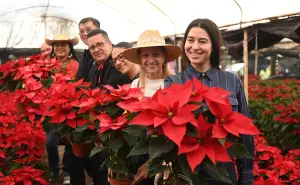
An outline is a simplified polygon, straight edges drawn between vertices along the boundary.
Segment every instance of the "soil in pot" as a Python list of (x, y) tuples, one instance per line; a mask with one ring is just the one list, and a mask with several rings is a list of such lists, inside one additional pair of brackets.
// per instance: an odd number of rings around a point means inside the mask
[[(128, 175), (121, 173), (118, 174), (118, 175), (114, 172), (113, 172), (111, 177), (110, 175), (109, 179), (110, 185), (131, 185), (134, 180), (134, 175), (132, 174), (126, 174)], [(116, 178), (117, 177), (119, 178)]]
[(168, 178), (170, 179), (164, 180), (162, 178), (160, 179), (158, 184), (161, 185), (193, 185), (192, 181), (190, 179), (183, 175), (179, 174), (177, 176), (173, 175)]

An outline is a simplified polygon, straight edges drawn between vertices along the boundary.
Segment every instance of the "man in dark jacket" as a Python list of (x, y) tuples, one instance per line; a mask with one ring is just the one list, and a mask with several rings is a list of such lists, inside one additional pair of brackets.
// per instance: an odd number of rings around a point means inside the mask
[[(118, 85), (128, 84), (129, 82), (128, 78), (124, 78), (122, 74), (111, 65), (111, 58), (112, 44), (106, 32), (100, 29), (94, 29), (89, 32), (87, 36), (87, 44), (89, 48), (89, 51), (93, 59), (87, 73), (82, 74), (86, 81), (91, 82), (91, 89), (100, 88), (104, 85), (111, 85), (115, 87)], [(84, 176), (82, 176), (83, 170), (82, 164), (87, 172), (93, 179), (94, 185), (108, 185), (107, 176), (107, 169), (101, 169), (101, 165), (104, 161), (107, 156), (107, 152), (101, 152), (91, 157), (80, 158), (73, 156), (70, 175), (71, 175), (71, 185), (84, 185), (85, 183)]]
[[(100, 27), (100, 23), (97, 19), (90, 17), (86, 17), (88, 18), (83, 18), (79, 23), (78, 28), (79, 26), (79, 33), (80, 37), (83, 42), (83, 43), (87, 45), (87, 37), (88, 33), (92, 30), (99, 29)], [(94, 61), (93, 57), (91, 55), (90, 51), (87, 49), (85, 49), (82, 57), (79, 63), (79, 66), (78, 71), (76, 75), (76, 79), (79, 79), (77, 80), (84, 78), (84, 81), (88, 81), (88, 73)]]

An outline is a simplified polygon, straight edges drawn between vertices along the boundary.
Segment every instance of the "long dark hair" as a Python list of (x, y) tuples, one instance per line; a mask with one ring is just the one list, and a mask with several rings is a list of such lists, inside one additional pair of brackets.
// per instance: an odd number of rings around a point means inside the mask
[(204, 29), (208, 34), (212, 43), (212, 50), (210, 58), (211, 66), (214, 68), (221, 69), (219, 68), (221, 57), (221, 56), (222, 37), (218, 27), (214, 22), (208, 19), (196, 19), (191, 22), (188, 26), (185, 32), (184, 37), (182, 48), (182, 52), (183, 68), (186, 68), (190, 62), (185, 52), (185, 46), (184, 48), (189, 33), (192, 28), (196, 27)]
[[(71, 55), (72, 53), (72, 57), (71, 58), (77, 61), (78, 63), (79, 61), (79, 59), (76, 54), (75, 49), (74, 49), (72, 44), (70, 43), (68, 43), (70, 50)], [(52, 50), (50, 56), (51, 58), (55, 58), (54, 54), (53, 56), (54, 52), (54, 43), (56, 42), (53, 42), (52, 46)]]

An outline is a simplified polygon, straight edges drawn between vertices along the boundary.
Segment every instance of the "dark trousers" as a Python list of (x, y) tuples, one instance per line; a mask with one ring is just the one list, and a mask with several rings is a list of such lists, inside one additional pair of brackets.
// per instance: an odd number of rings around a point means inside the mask
[[(53, 129), (50, 129), (48, 133), (46, 133), (46, 146), (48, 157), (48, 164), (53, 175), (58, 176), (59, 174), (60, 167), (59, 164), (59, 158), (58, 147), (60, 140), (59, 136), (55, 135)], [(64, 172), (62, 173), (69, 173), (70, 169), (71, 160), (72, 152), (71, 154), (72, 151), (70, 143), (66, 143), (68, 144), (65, 144), (65, 149), (62, 161), (63, 165), (62, 171)]]
[(72, 163), (70, 167), (70, 171), (71, 183), (73, 185), (85, 185), (85, 178), (84, 169), (85, 169), (89, 176), (92, 177), (94, 185), (109, 185), (107, 178), (108, 172), (107, 168), (103, 167), (102, 169), (101, 166), (102, 164), (108, 155), (108, 153), (106, 152), (101, 152), (91, 157), (78, 158), (72, 153)]

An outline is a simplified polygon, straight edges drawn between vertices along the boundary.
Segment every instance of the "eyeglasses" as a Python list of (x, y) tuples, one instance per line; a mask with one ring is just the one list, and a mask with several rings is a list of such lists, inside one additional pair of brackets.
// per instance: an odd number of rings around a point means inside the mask
[(122, 54), (119, 54), (117, 57), (112, 59), (111, 63), (114, 67), (115, 66), (117, 61), (118, 59), (121, 63), (122, 62), (126, 59), (125, 58)]
[(90, 47), (89, 48), (89, 49), (92, 53), (96, 48), (101, 49), (105, 46), (103, 45), (109, 41), (105, 41), (103, 42), (95, 43), (97, 44)]

